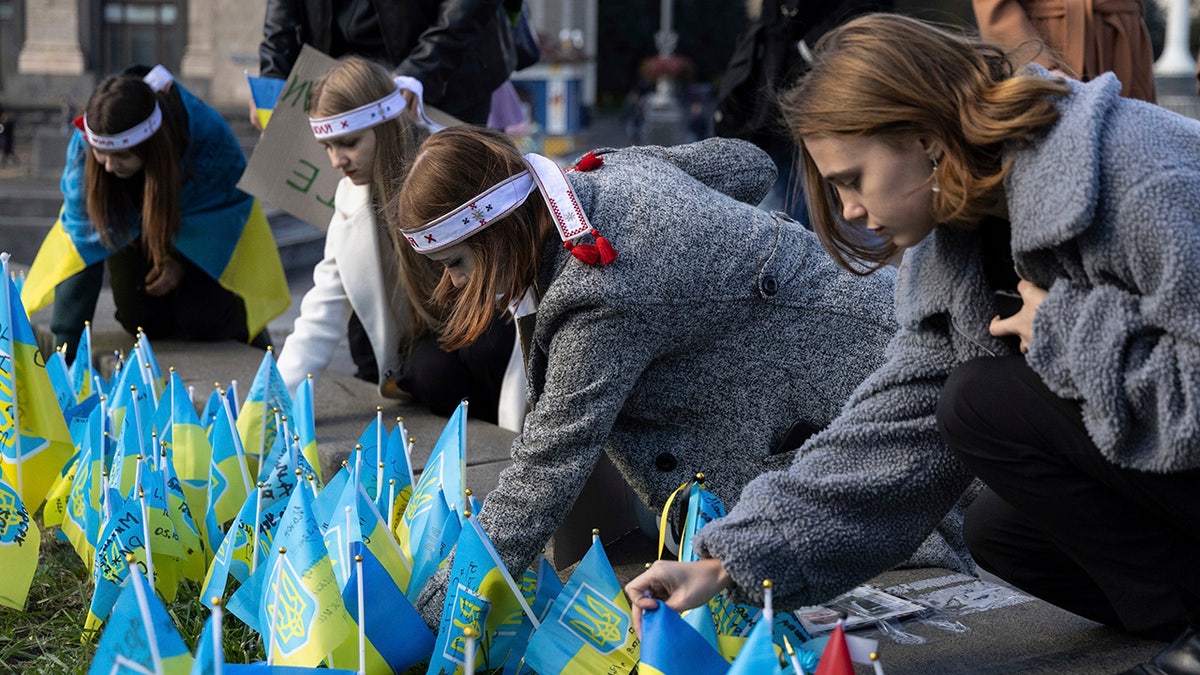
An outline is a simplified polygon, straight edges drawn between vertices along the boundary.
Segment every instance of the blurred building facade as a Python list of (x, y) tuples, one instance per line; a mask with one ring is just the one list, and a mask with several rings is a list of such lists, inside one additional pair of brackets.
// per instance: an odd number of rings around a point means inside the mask
[[(6, 100), (27, 106), (56, 107), (66, 100), (80, 108), (98, 80), (132, 63), (163, 64), (192, 89), (218, 107), (244, 105), (249, 95), (243, 71), (258, 74), (257, 49), (267, 0), (0, 0), (0, 94)], [(599, 0), (527, 0), (534, 25), (543, 39), (548, 57), (566, 59), (584, 67), (583, 97), (587, 104), (595, 100), (595, 57)]]
[(191, 88), (217, 105), (244, 105), (249, 93), (243, 70), (257, 74), (257, 52), (266, 0), (0, 0), (0, 91), (7, 100), (29, 106), (56, 106), (65, 101), (80, 108), (100, 78), (132, 63), (163, 64)]

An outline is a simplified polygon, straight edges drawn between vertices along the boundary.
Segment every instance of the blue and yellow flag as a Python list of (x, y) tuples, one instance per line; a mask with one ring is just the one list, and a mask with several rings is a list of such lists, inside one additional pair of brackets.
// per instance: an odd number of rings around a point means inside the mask
[(76, 405), (78, 401), (72, 385), (68, 368), (63, 350), (65, 346), (54, 350), (46, 360), (46, 371), (56, 397), (60, 410), (64, 413)]
[[(222, 394), (218, 403), (219, 408), (209, 433), (211, 452), (208, 475), (207, 509), (217, 524), (222, 525), (235, 517), (248, 496), (253, 493), (254, 483), (236, 427), (231, 405)], [(215, 532), (210, 531), (209, 536), (212, 542)]]
[(205, 429), (206, 433), (211, 433), (211, 429), (217, 415), (222, 409), (222, 402), (225, 396), (224, 392), (221, 388), (219, 383), (215, 383), (212, 393), (209, 396), (204, 407), (199, 415), (200, 424)]
[(303, 454), (316, 471), (316, 475), (319, 480), (323, 480), (315, 432), (315, 420), (313, 382), (310, 374), (297, 387), (293, 408), (294, 420), (292, 431), (298, 436)]
[(325, 543), (330, 553), (331, 562), (342, 587), (347, 583), (353, 559), (350, 549), (355, 542), (364, 542), (379, 563), (398, 587), (404, 589), (408, 587), (412, 572), (409, 564), (391, 534), (381, 516), (371, 503), (361, 485), (346, 481), (329, 521), (325, 521), (318, 508), (318, 520), (323, 523)]
[(98, 540), (103, 520), (101, 509), (104, 446), (102, 409), (97, 405), (91, 412), (86, 430), (81, 442), (78, 462), (63, 518), (62, 530), (90, 572), (94, 559), (95, 546)]
[(638, 672), (645, 675), (724, 675), (729, 668), (729, 664), (704, 637), (661, 601), (657, 601), (657, 609), (645, 611), (642, 616), (642, 639)]
[(315, 666), (323, 661), (331, 651), (345, 640), (352, 628), (317, 520), (312, 511), (312, 497), (309, 489), (299, 488), (292, 493), (270, 556), (266, 562), (260, 613), (264, 628), (264, 640), (271, 662), (284, 665)]
[(413, 488), (413, 477), (409, 457), (411, 445), (402, 418), (397, 418), (397, 426), (388, 434), (384, 456), (383, 488), (379, 493), (376, 503), (377, 510), (388, 517), (388, 522), (393, 524), (399, 520), (412, 494)]
[(37, 565), (40, 542), (40, 531), (14, 488), (0, 479), (0, 569), (4, 570), (0, 577), (0, 605), (23, 610)]
[[(518, 623), (514, 617), (523, 615), (536, 625), (537, 620), (485, 532), (473, 515), (464, 519), (461, 533), (458, 539), (436, 641), (427, 672), (431, 674), (444, 673), (451, 674), (479, 669), (489, 672), (502, 666), (500, 659), (509, 655), (509, 649), (493, 655), (490, 650), (498, 627)], [(470, 626), (479, 640), (473, 664), (466, 661), (466, 637), (463, 632)]]
[(694, 481), (691, 486), (689, 496), (688, 508), (684, 523), (679, 549), (679, 560), (686, 562), (698, 560), (699, 556), (693, 551), (693, 540), (696, 533), (706, 524), (726, 515), (726, 510), (722, 502), (716, 494), (706, 489), (704, 483), (700, 481)]
[(159, 442), (168, 448), (173, 459), (174, 468), (189, 506), (193, 513), (198, 513), (205, 506), (210, 463), (213, 452), (206, 433), (199, 420), (189, 393), (178, 372), (171, 368), (154, 416), (154, 426), (158, 431)]
[(244, 583), (263, 562), (271, 548), (290, 497), (297, 485), (295, 473), (286, 470), (273, 472), (269, 481), (258, 487), (248, 496), (216, 551), (213, 561), (206, 576), (201, 598), (223, 597), (229, 575)]
[(36, 512), (75, 450), (27, 315), (10, 277), (8, 267), (8, 253), (0, 255), (4, 287), (0, 292), (0, 477), (13, 487), (31, 513)]
[(638, 641), (630, 616), (630, 605), (597, 536), (593, 544), (551, 606), (548, 616), (535, 631), (525, 654), (526, 663), (536, 671), (548, 673), (573, 672), (629, 672), (638, 662)]
[(85, 630), (96, 630), (108, 616), (117, 600), (122, 586), (130, 573), (125, 555), (133, 555), (137, 564), (146, 565), (146, 558), (144, 520), (140, 502), (136, 500), (127, 500), (118, 504), (112, 504), (112, 512), (105, 522), (99, 536), (92, 568), (94, 587), (93, 595), (85, 622)]
[(168, 450), (168, 460), (161, 463), (160, 477), (164, 484), (168, 513), (184, 555), (182, 566), (182, 571), (185, 578), (200, 582), (204, 580), (212, 554), (194, 517), (180, 480), (175, 473)]
[(410, 523), (409, 527), (412, 562), (412, 572), (406, 591), (406, 597), (415, 604), (429, 579), (441, 568), (460, 535), (462, 522), (452, 508), (447, 506), (440, 484), (427, 503), (413, 511), (411, 520), (407, 509), (403, 521)]
[[(79, 345), (77, 346), (75, 359), (68, 370), (74, 392), (78, 401), (82, 401), (97, 389), (94, 379), (98, 372), (93, 363), (91, 331), (91, 321), (85, 321)], [(107, 393), (101, 391), (97, 393)]]
[[(402, 550), (413, 563), (414, 577), (405, 594), (414, 602), (431, 574), (435, 571), (448, 552), (441, 550), (442, 533), (449, 510), (454, 509), (456, 519), (462, 516), (465, 502), (464, 484), (466, 403), (460, 405), (448, 422), (435, 445), (415, 486), (401, 518), (394, 525), (394, 532)], [(418, 569), (427, 569), (430, 564), (434, 565), (428, 574), (418, 573)]]
[[(406, 669), (429, 658), (433, 650), (435, 637), (395, 583), (389, 573), (363, 542), (354, 542), (349, 545), (350, 574), (342, 592), (343, 601), (355, 626), (348, 638), (334, 653), (334, 664), (350, 668), (357, 668), (359, 664), (359, 633), (363, 632), (365, 639), (365, 673), (401, 673)], [(359, 564), (361, 564), (363, 619), (359, 615)], [(361, 563), (354, 563), (355, 557), (362, 557)]]
[(268, 124), (274, 108), (283, 90), (286, 80), (277, 78), (251, 76), (247, 74), (250, 89), (260, 127), (264, 130)]
[(166, 609), (140, 572), (135, 571), (130, 576), (130, 584), (121, 592), (99, 642), (88, 675), (110, 675), (114, 673), (152, 673), (156, 675), (189, 675), (192, 669), (193, 658)]
[[(544, 555), (540, 555), (517, 581), (518, 587), (533, 612), (533, 617), (542, 622), (548, 613), (552, 602), (562, 590), (563, 585), (552, 566)], [(503, 675), (516, 675), (524, 664), (523, 660), (528, 643), (535, 626), (530, 617), (522, 614), (517, 622), (510, 621), (497, 627), (489, 651), (496, 660), (504, 664)]]
[(252, 474), (257, 475), (259, 471), (259, 464), (272, 448), (278, 431), (274, 410), (290, 418), (294, 415), (292, 402), (286, 386), (275, 364), (273, 352), (269, 349), (264, 355), (241, 408), (236, 418), (236, 424), (249, 462)]
[(739, 654), (728, 671), (728, 675), (771, 675), (783, 673), (777, 652), (772, 640), (772, 624), (765, 621), (759, 621), (755, 625)]

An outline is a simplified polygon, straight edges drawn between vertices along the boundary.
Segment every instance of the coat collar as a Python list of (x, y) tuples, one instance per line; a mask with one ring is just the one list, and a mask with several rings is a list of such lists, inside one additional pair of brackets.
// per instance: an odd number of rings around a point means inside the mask
[[(1014, 256), (1058, 245), (1078, 236), (1093, 223), (1099, 190), (1102, 135), (1111, 109), (1120, 99), (1120, 83), (1110, 72), (1088, 83), (1069, 81), (1071, 93), (1058, 101), (1059, 120), (1045, 135), (1028, 147), (1008, 153), (1012, 168), (1005, 181), (1012, 236)], [(1046, 71), (1037, 68), (1039, 74), (1046, 75)]]
[(343, 177), (337, 184), (335, 196), (335, 208), (343, 218), (348, 218), (370, 203), (370, 185), (355, 185), (349, 177)]

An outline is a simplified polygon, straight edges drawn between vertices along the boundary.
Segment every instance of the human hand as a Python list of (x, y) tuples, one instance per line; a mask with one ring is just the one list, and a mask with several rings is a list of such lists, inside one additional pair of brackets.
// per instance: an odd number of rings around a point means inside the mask
[(162, 296), (175, 289), (181, 280), (184, 273), (183, 266), (173, 258), (168, 257), (152, 268), (145, 278), (145, 289), (147, 294), (153, 296)]
[(632, 619), (636, 632), (641, 635), (641, 615), (644, 610), (653, 610), (656, 606), (656, 599), (661, 599), (672, 609), (677, 612), (696, 607), (705, 603), (731, 583), (730, 577), (719, 560), (712, 558), (706, 558), (695, 562), (657, 561), (646, 571), (628, 583), (624, 590), (631, 601)]
[(257, 108), (252, 97), (248, 102), (249, 108), (249, 120), (254, 129), (261, 133), (263, 131), (263, 127), (259, 119), (257, 112)]
[(994, 317), (989, 326), (989, 332), (996, 337), (1014, 335), (1020, 337), (1020, 350), (1023, 354), (1027, 352), (1032, 338), (1034, 318), (1037, 310), (1047, 294), (1045, 290), (1026, 280), (1022, 280), (1018, 283), (1017, 290), (1022, 299), (1023, 305), (1019, 311), (1007, 318)]

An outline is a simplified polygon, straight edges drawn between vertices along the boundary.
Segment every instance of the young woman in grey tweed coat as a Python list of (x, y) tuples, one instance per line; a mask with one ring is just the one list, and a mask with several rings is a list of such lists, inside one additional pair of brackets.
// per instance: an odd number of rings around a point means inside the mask
[[(810, 468), (875, 455), (927, 455), (933, 467), (856, 504), (884, 522), (893, 502), (908, 495), (949, 494), (968, 479), (955, 456), (990, 487), (968, 509), (964, 533), (978, 564), (1065, 609), (1128, 631), (1167, 638), (1186, 631), (1172, 652), (1192, 664), (1166, 672), (1200, 672), (1200, 638), (1185, 625), (1200, 603), (1200, 301), (1200, 123), (1119, 95), (1120, 83), (1111, 75), (1083, 84), (1053, 76), (1039, 68), (1014, 72), (999, 50), (902, 16), (874, 15), (847, 23), (821, 42), (814, 69), (783, 101), (786, 118), (802, 148), (815, 229), (843, 266), (870, 272), (906, 248), (896, 287), (899, 332), (882, 367), (856, 393), (839, 419), (799, 450), (806, 461), (752, 482), (728, 517), (705, 527), (695, 545), (711, 558), (686, 568), (664, 565), (629, 584), (631, 596), (646, 590), (686, 607), (725, 584), (747, 593), (769, 577), (788, 604), (818, 601), (843, 590), (815, 572), (875, 554), (884, 538), (878, 526), (854, 533), (862, 541), (840, 550), (801, 535), (849, 508), (827, 497)], [(864, 228), (880, 235), (873, 245), (861, 236)]]
[[(478, 129), (452, 128), (433, 135), (420, 149), (392, 215), (415, 250), (445, 264), (446, 273), (431, 302), (448, 305), (442, 336), (448, 349), (470, 342), (496, 306), (523, 304), (517, 326), (525, 346), (531, 409), (512, 448), (513, 463), (484, 501), (480, 521), (514, 574), (532, 562), (572, 505), (602, 453), (606, 453), (646, 505), (660, 510), (672, 491), (701, 471), (726, 504), (735, 503), (743, 486), (761, 472), (790, 464), (795, 446), (775, 452), (794, 421), (819, 429), (832, 421), (854, 388), (882, 362), (883, 348), (895, 331), (891, 309), (892, 273), (860, 277), (834, 266), (811, 233), (795, 222), (753, 207), (772, 186), (776, 171), (768, 155), (745, 142), (717, 139), (672, 148), (644, 147), (599, 153), (565, 174), (547, 158), (521, 155), (506, 136)], [(913, 504), (932, 511), (903, 525), (914, 550), (933, 530), (953, 500)], [(445, 593), (446, 572), (430, 581), (418, 607), (435, 622)], [(964, 568), (969, 564), (943, 545), (929, 562)]]

